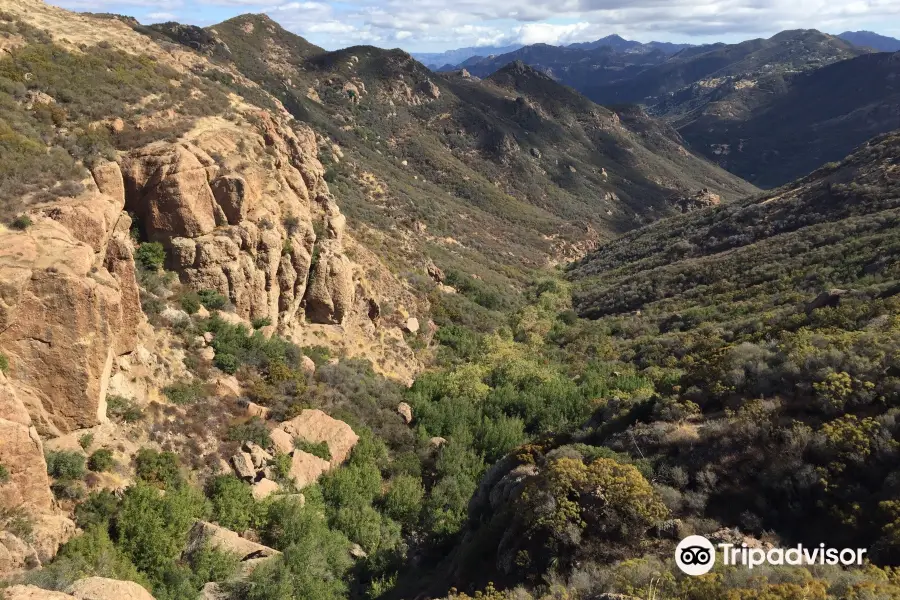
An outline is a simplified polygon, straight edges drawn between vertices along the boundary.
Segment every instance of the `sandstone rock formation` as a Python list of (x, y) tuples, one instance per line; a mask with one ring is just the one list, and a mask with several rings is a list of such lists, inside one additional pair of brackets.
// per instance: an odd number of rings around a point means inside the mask
[(74, 600), (74, 596), (65, 593), (47, 590), (31, 585), (18, 585), (0, 590), (0, 596), (5, 600)]
[[(313, 131), (295, 123), (291, 128), (263, 110), (250, 115), (256, 126), (239, 128), (225, 119), (211, 119), (178, 143), (158, 142), (133, 151), (122, 162), (128, 209), (134, 212), (149, 239), (162, 242), (168, 250), (168, 267), (176, 271), (183, 283), (195, 289), (213, 289), (227, 297), (244, 320), (267, 318), (282, 331), (305, 315), (314, 322), (341, 323), (354, 301), (354, 264), (345, 256), (342, 241), (345, 219), (328, 193)], [(318, 239), (312, 224), (322, 222), (322, 239)]]
[(135, 582), (115, 580), (101, 577), (91, 577), (77, 581), (68, 588), (66, 592), (79, 600), (154, 600), (153, 596), (145, 589)]
[(225, 552), (237, 555), (240, 561), (242, 573), (246, 575), (262, 563), (276, 556), (280, 556), (281, 552), (246, 539), (241, 537), (235, 532), (208, 522), (197, 521), (189, 533), (189, 539), (183, 554), (187, 559), (206, 546)]
[(359, 439), (350, 426), (342, 421), (332, 418), (322, 411), (314, 409), (307, 409), (302, 411), (300, 415), (289, 421), (282, 423), (278, 428), (293, 437), (298, 437), (307, 441), (315, 443), (324, 442), (328, 445), (332, 458), (330, 462), (331, 467), (336, 467), (346, 460)]
[(143, 320), (128, 235), (130, 221), (123, 211), (124, 199), (114, 181), (119, 168), (112, 164), (96, 168), (96, 188), (76, 198), (62, 199), (29, 211), (34, 224), (23, 231), (0, 230), (0, 351), (8, 357), (10, 380), (41, 433), (53, 435), (97, 424), (105, 419), (105, 394), (114, 358), (134, 350), (136, 326)]
[(712, 206), (716, 206), (720, 204), (721, 198), (718, 194), (712, 193), (708, 188), (704, 188), (698, 191), (689, 193), (676, 193), (667, 198), (667, 203), (671, 206), (683, 212), (689, 212)]
[[(0, 461), (7, 473), (7, 481), (0, 485), (0, 578), (39, 566), (53, 557), (61, 544), (68, 540), (75, 532), (74, 523), (54, 509), (52, 495), (50, 491), (42, 442), (23, 403), (19, 399), (13, 387), (0, 371)], [(32, 527), (29, 535), (18, 534), (8, 525), (7, 518), (23, 517)]]

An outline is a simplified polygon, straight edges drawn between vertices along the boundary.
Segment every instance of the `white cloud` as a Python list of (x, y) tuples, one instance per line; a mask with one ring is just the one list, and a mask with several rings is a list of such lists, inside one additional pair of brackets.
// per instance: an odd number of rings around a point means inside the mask
[(645, 41), (652, 39), (692, 41), (701, 38), (743, 39), (774, 34), (780, 30), (794, 28), (818, 28), (830, 32), (864, 27), (880, 29), (887, 34), (900, 31), (900, 0), (712, 0), (518, 0), (505, 2), (496, 0), (88, 0), (49, 0), (63, 6), (83, 10), (109, 10), (128, 13), (128, 7), (147, 6), (160, 13), (196, 14), (199, 7), (210, 7), (211, 14), (232, 16), (246, 10), (263, 10), (290, 30), (313, 37), (315, 42), (332, 48), (342, 44), (364, 42), (420, 49), (436, 49), (473, 45), (540, 42), (562, 44), (595, 39), (613, 33)]
[(167, 12), (154, 12), (146, 15), (148, 19), (155, 21), (173, 21), (177, 19), (177, 15), (173, 13)]

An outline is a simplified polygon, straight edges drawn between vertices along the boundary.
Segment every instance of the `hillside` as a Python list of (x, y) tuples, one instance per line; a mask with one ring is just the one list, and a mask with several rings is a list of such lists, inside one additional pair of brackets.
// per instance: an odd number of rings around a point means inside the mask
[[(308, 57), (288, 57), (262, 64), (259, 52), (233, 57), (236, 67), (280, 98), (295, 115), (329, 132), (345, 157), (330, 170), (351, 214), (382, 230), (397, 219), (426, 224), (430, 235), (455, 240), (495, 260), (507, 262), (511, 256), (531, 267), (578, 253), (578, 248), (660, 216), (668, 210), (664, 199), (675, 191), (708, 188), (730, 199), (751, 191), (745, 184), (680, 149), (679, 137), (672, 132), (669, 141), (653, 149), (611, 113), (530, 70), (523, 71), (505, 87), (454, 73), (434, 74), (403, 52), (357, 47)], [(229, 46), (256, 17), (244, 16), (210, 28)], [(387, 193), (374, 207), (360, 178), (363, 167), (374, 174)], [(543, 80), (539, 95), (527, 92), (530, 79)], [(275, 31), (278, 36), (291, 36), (271, 23), (254, 31)], [(437, 194), (447, 198), (439, 205), (429, 200)], [(258, 40), (259, 48), (276, 45), (274, 41)], [(451, 216), (462, 213), (474, 218), (462, 220)]]
[[(510, 54), (467, 62), (465, 67), (475, 75), (485, 76), (516, 58), (577, 89), (599, 104), (611, 106), (633, 103), (644, 105), (648, 113), (669, 123), (682, 136), (690, 148), (745, 179), (765, 188), (780, 185), (807, 173), (826, 162), (838, 160), (869, 137), (899, 128), (894, 77), (895, 61), (888, 56), (870, 55), (871, 49), (812, 30), (798, 30), (736, 44), (687, 47), (669, 56), (646, 45), (639, 48), (622, 42), (611, 46), (580, 45), (563, 48), (538, 45), (525, 47)], [(811, 135), (815, 135), (816, 144), (810, 144)]]
[[(900, 135), (871, 140), (844, 161), (770, 194), (661, 221), (602, 246), (570, 269), (574, 310), (589, 321), (575, 321), (550, 307), (560, 288), (543, 287), (540, 315), (555, 322), (535, 327), (536, 315), (521, 313), (515, 332), (523, 342), (535, 331), (547, 332), (535, 351), (563, 367), (579, 388), (593, 389), (597, 403), (585, 410), (581, 426), (560, 428), (513, 452), (489, 468), (470, 504), (465, 535), (438, 572), (461, 589), (493, 581), (500, 589), (533, 580), (550, 568), (571, 594), (630, 593), (642, 598), (657, 593), (673, 598), (780, 597), (778, 573), (767, 569), (751, 584), (738, 569), (725, 568), (705, 578), (702, 596), (692, 593), (692, 578), (678, 578), (669, 558), (673, 543), (691, 533), (757, 547), (761, 544), (866, 547), (877, 564), (894, 564), (898, 552), (893, 499), (897, 428), (892, 417), (900, 381), (892, 357), (897, 353), (900, 286), (898, 220), (900, 216)], [(796, 594), (819, 592), (822, 598), (840, 597), (839, 571), (798, 574)], [(590, 492), (593, 482), (621, 477), (621, 496), (598, 499)], [(504, 397), (499, 385), (487, 393), (489, 406)], [(431, 387), (417, 385), (423, 397), (437, 403)], [(874, 587), (887, 596), (895, 584), (885, 580)], [(520, 384), (526, 396), (547, 383)], [(461, 413), (464, 399), (441, 398)], [(660, 506), (642, 481), (651, 482)], [(650, 525), (664, 513), (666, 525)]]
[(697, 84), (676, 93), (651, 109), (654, 114), (663, 114), (694, 148), (727, 169), (764, 188), (774, 187), (807, 173), (827, 162), (839, 160), (854, 147), (871, 137), (900, 128), (900, 89), (895, 78), (900, 60), (900, 54), (877, 53), (858, 57), (806, 72), (759, 77), (741, 77), (712, 89)]
[[(416, 572), (391, 598), (436, 594), (449, 584), (463, 591), (449, 598), (462, 600), (485, 587), (497, 599), (531, 598), (513, 590), (522, 583), (552, 596), (601, 597), (608, 593), (677, 598), (842, 597), (846, 576), (859, 577), (851, 587), (889, 598), (898, 584), (870, 565), (870, 576), (840, 569), (791, 567), (791, 585), (786, 585), (780, 569), (766, 568), (749, 580), (743, 567), (722, 567), (701, 578), (682, 577), (670, 558), (675, 542), (691, 534), (752, 547), (788, 546), (865, 547), (875, 565), (897, 564), (895, 488), (898, 429), (894, 419), (900, 376), (896, 368), (900, 303), (900, 175), (900, 134), (873, 139), (842, 161), (772, 193), (667, 219), (627, 234), (573, 264), (565, 276), (572, 288), (571, 306), (566, 283), (545, 281), (533, 290), (533, 303), (512, 318), (513, 338), (523, 346), (523, 355), (507, 349), (517, 367), (498, 368), (491, 341), (466, 355), (484, 372), (486, 388), (444, 391), (463, 365), (416, 381), (411, 403), (426, 425), (444, 433), (464, 428), (481, 444), (491, 438), (477, 427), (478, 419), (514, 415), (538, 436), (492, 464), (473, 491), (462, 536), (431, 573)], [(550, 389), (560, 401), (541, 405)], [(557, 587), (540, 585), (549, 576)]]

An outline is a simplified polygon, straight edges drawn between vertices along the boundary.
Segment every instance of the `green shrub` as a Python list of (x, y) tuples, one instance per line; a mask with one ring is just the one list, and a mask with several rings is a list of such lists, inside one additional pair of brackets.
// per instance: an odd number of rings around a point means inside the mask
[(86, 474), (85, 465), (85, 458), (81, 453), (66, 451), (50, 451), (46, 453), (47, 471), (50, 476), (62, 480), (71, 480), (80, 479)]
[(195, 582), (194, 587), (199, 588), (208, 582), (221, 582), (231, 579), (239, 570), (242, 557), (206, 545), (199, 550), (193, 553), (190, 558), (190, 566)]
[(14, 229), (25, 230), (32, 226), (33, 222), (31, 218), (27, 215), (22, 214), (16, 217), (10, 224)]
[(94, 435), (91, 433), (87, 433), (80, 436), (78, 440), (81, 447), (86, 451), (93, 443), (94, 439)]
[(55, 498), (59, 500), (79, 500), (84, 497), (85, 489), (83, 481), (74, 479), (64, 478), (55, 480), (50, 486)]
[(327, 363), (331, 357), (330, 349), (324, 346), (307, 346), (300, 348), (303, 354), (313, 360), (313, 361), (317, 366), (321, 366)]
[(224, 308), (229, 300), (226, 297), (215, 290), (209, 289), (205, 289), (197, 292), (201, 304), (209, 310), (218, 310)]
[(276, 479), (280, 483), (287, 483), (292, 465), (292, 457), (288, 454), (281, 452), (276, 452), (270, 462), (270, 465), (274, 471)]
[(232, 374), (236, 373), (240, 365), (238, 359), (233, 355), (225, 353), (217, 353), (214, 358), (213, 362), (216, 367), (227, 374)]
[(0, 485), (7, 483), (10, 479), (10, 473), (6, 466), (0, 463)]
[(185, 292), (181, 297), (180, 302), (181, 307), (187, 314), (192, 315), (198, 312), (201, 306), (200, 296), (193, 290)]
[(180, 460), (178, 456), (171, 452), (161, 452), (148, 448), (141, 448), (135, 457), (136, 476), (141, 480), (162, 487), (170, 487), (181, 482)]
[(254, 417), (245, 422), (233, 425), (228, 429), (227, 436), (227, 440), (238, 442), (253, 442), (262, 447), (267, 448), (271, 447), (272, 441), (268, 429), (263, 421), (259, 417)]
[(142, 266), (151, 271), (158, 271), (162, 269), (165, 263), (166, 255), (163, 245), (159, 242), (146, 242), (141, 244), (136, 253), (136, 259)]
[(32, 571), (27, 575), (27, 582), (50, 590), (64, 590), (77, 580), (89, 577), (101, 577), (125, 581), (134, 581), (145, 587), (150, 587), (150, 583), (144, 575), (139, 572), (127, 555), (113, 543), (105, 527), (97, 525), (92, 525), (87, 527), (82, 535), (73, 538), (61, 547), (53, 562), (40, 569)]
[(163, 388), (163, 392), (171, 403), (178, 405), (189, 405), (194, 403), (203, 397), (205, 390), (203, 384), (195, 379), (191, 381), (185, 381), (177, 382)]
[(255, 519), (255, 503), (250, 486), (232, 474), (216, 476), (207, 485), (206, 493), (212, 505), (212, 518), (222, 526), (235, 531), (241, 532), (249, 528)]
[(140, 481), (125, 492), (115, 523), (115, 528), (118, 534), (118, 545), (141, 571), (147, 574), (153, 583), (158, 585), (164, 582), (164, 577), (186, 545), (188, 532), (196, 519), (207, 517), (208, 506), (202, 494), (197, 490), (187, 485), (173, 486), (164, 493), (154, 487)]
[(110, 470), (114, 467), (115, 463), (113, 456), (113, 452), (109, 449), (105, 448), (101, 448), (94, 452), (88, 459), (88, 467), (91, 471), (98, 472), (105, 472)]
[(144, 416), (141, 410), (132, 400), (119, 395), (109, 395), (107, 398), (107, 414), (111, 419), (128, 423), (133, 423), (138, 421)]
[(262, 317), (253, 319), (251, 323), (254, 330), (255, 329), (260, 329), (269, 326), (273, 323), (269, 317)]
[(294, 447), (299, 450), (303, 451), (328, 461), (332, 461), (332, 456), (328, 445), (325, 441), (319, 442), (311, 442), (295, 436), (294, 441)]
[(110, 520), (115, 514), (118, 508), (119, 500), (111, 490), (103, 489), (91, 493), (87, 498), (76, 506), (74, 514), (77, 525), (85, 530), (94, 525), (102, 526), (105, 530)]
[(407, 475), (399, 475), (391, 481), (388, 491), (383, 500), (383, 509), (388, 516), (409, 528), (416, 527), (423, 507), (425, 490), (420, 478)]
[(8, 357), (4, 354), (0, 353), (0, 372), (4, 373), (4, 374), (8, 373), (9, 367), (9, 362)]

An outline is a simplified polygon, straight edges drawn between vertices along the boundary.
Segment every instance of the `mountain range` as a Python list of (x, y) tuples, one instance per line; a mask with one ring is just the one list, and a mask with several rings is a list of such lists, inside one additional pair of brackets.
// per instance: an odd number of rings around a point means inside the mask
[[(804, 174), (821, 163), (839, 159), (870, 136), (900, 127), (894, 83), (894, 61), (887, 56), (867, 58), (873, 49), (813, 30), (784, 31), (770, 38), (727, 44), (686, 47), (670, 56), (651, 50), (635, 51), (632, 44), (585, 46), (581, 48), (532, 45), (502, 56), (470, 59), (459, 65), (475, 75), (484, 76), (511, 60), (521, 60), (578, 90), (599, 104), (610, 106), (633, 103), (644, 105), (649, 113), (673, 125), (693, 149), (744, 178), (764, 187), (778, 186)], [(811, 152), (798, 150), (806, 137), (798, 132), (810, 128), (819, 132), (817, 145)], [(828, 94), (828, 86), (844, 85), (849, 77), (858, 82), (849, 93)], [(790, 119), (787, 105), (799, 109)]]

